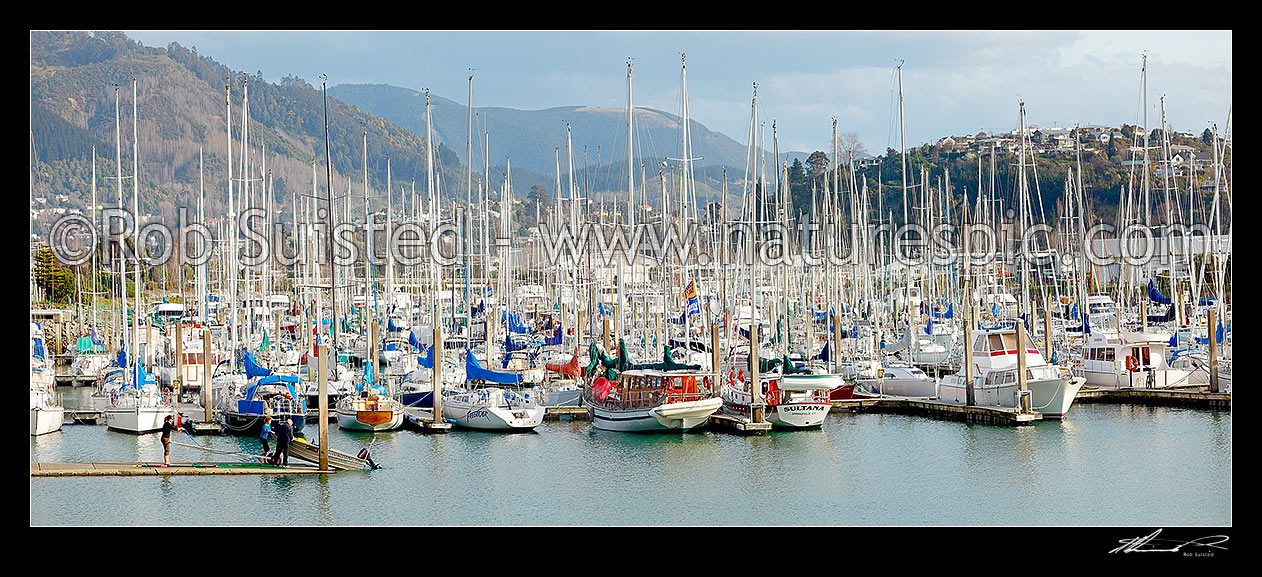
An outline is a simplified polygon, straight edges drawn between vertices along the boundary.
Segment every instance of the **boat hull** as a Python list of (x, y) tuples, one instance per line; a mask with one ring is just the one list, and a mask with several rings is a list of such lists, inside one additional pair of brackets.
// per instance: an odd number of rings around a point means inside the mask
[(604, 430), (634, 432), (673, 431), (686, 431), (706, 423), (711, 415), (722, 406), (722, 400), (719, 396), (695, 401), (679, 402), (651, 407), (632, 409), (612, 409), (585, 402), (594, 427)]
[[(264, 417), (262, 414), (241, 413), (234, 411), (222, 411), (224, 429), (234, 434), (251, 436), (261, 434)], [(273, 423), (288, 418), (293, 422), (293, 430), (297, 432), (302, 430), (306, 422), (306, 416), (292, 413), (272, 413)]]
[(518, 431), (532, 430), (542, 422), (544, 414), (544, 408), (540, 406), (512, 409), (496, 406), (472, 405), (445, 400), (443, 404), (443, 416), (458, 427), (483, 430)]
[(47, 434), (60, 430), (64, 417), (64, 409), (59, 407), (55, 408), (41, 407), (32, 407), (30, 420), (31, 432), (32, 436)]
[(166, 417), (175, 415), (174, 407), (157, 406), (155, 407), (140, 407), (116, 408), (106, 409), (105, 414), (107, 427), (112, 430), (137, 434), (145, 434), (159, 431), (163, 428), (163, 424)]
[[(1033, 380), (1027, 381), (1027, 388), (1030, 392), (1030, 409), (1039, 412), (1046, 418), (1064, 418), (1072, 406), (1073, 400), (1085, 382), (1082, 377), (1059, 377), (1054, 379)], [(1018, 386), (1014, 384), (995, 387), (974, 386), (974, 400), (976, 405), (1014, 408), (1018, 406)], [(968, 398), (964, 380), (956, 375), (945, 377), (939, 387), (939, 399), (944, 401), (963, 402)]]

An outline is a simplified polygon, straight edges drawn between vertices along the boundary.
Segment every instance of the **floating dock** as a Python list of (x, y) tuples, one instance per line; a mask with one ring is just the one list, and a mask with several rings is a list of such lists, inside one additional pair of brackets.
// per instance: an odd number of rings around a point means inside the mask
[(1214, 393), (1203, 390), (1175, 389), (1119, 389), (1087, 388), (1083, 387), (1075, 398), (1075, 403), (1117, 403), (1172, 406), (1218, 410), (1231, 410), (1231, 393)]
[(962, 403), (935, 400), (924, 398), (885, 397), (881, 398), (859, 399), (832, 401), (834, 411), (891, 413), (924, 416), (969, 422), (1011, 426), (1022, 426), (1029, 425), (1043, 418), (1041, 413), (1035, 412), (1021, 413), (1015, 408), (976, 405), (968, 406)]
[(404, 410), (404, 424), (423, 432), (442, 433), (449, 432), (452, 427), (451, 423), (441, 420), (435, 419), (431, 409), (429, 410), (417, 407), (406, 407)]
[(69, 419), (76, 424), (96, 424), (105, 420), (104, 411), (94, 410), (89, 409), (87, 410), (65, 409), (63, 413), (64, 419)]
[(747, 418), (720, 412), (709, 416), (708, 425), (715, 426), (741, 434), (760, 434), (772, 430), (772, 423), (765, 421), (756, 423)]
[(559, 421), (580, 420), (590, 420), (590, 415), (586, 408), (581, 406), (551, 406), (545, 408), (544, 420), (555, 420)]
[(162, 467), (160, 463), (31, 463), (30, 468), (31, 477), (96, 476), (158, 476), (181, 475), (291, 475), (330, 474), (336, 471), (320, 471), (316, 466), (304, 465), (276, 466), (246, 463), (174, 463), (167, 467)]

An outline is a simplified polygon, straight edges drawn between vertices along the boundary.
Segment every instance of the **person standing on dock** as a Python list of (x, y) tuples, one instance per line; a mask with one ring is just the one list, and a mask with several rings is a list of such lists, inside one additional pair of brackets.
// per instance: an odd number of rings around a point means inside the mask
[(261, 434), (262, 451), (259, 455), (266, 457), (269, 451), (268, 437), (272, 430), (271, 422), (273, 417), (265, 415), (262, 427)]
[(174, 416), (167, 416), (164, 420), (161, 435), (161, 442), (163, 446), (163, 453), (164, 463), (161, 467), (169, 467), (170, 441), (171, 434), (175, 429)]
[(275, 463), (287, 466), (288, 462), (288, 450), (290, 441), (294, 439), (292, 424), (292, 420), (286, 419), (278, 424), (275, 430), (277, 438), (277, 447), (272, 459)]

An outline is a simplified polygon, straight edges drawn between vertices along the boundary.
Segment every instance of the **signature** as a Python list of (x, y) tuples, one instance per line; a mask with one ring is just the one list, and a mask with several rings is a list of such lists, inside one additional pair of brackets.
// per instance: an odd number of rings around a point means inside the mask
[[(1228, 535), (1217, 535), (1202, 537), (1184, 542), (1168, 539), (1159, 539), (1155, 538), (1162, 532), (1161, 528), (1146, 536), (1119, 540), (1122, 545), (1110, 551), (1110, 553), (1155, 552), (1178, 552), (1186, 546), (1204, 547), (1214, 549), (1226, 550), (1226, 547), (1218, 546), (1228, 540)], [(1159, 543), (1168, 546), (1171, 542), (1176, 544), (1171, 548), (1156, 548)]]

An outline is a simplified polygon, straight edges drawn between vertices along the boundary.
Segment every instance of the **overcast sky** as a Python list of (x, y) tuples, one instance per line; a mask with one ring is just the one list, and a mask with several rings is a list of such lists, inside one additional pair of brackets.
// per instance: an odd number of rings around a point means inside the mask
[(1215, 122), (1223, 132), (1232, 103), (1232, 31), (348, 31), (125, 31), (146, 46), (163, 47), (174, 40), (237, 71), (260, 72), (269, 83), (291, 74), (319, 87), (320, 74), (328, 74), (329, 84), (380, 83), (421, 90), (462, 103), (468, 100), (468, 76), (473, 68), (475, 106), (531, 110), (578, 105), (624, 108), (626, 104), (626, 61), (633, 60), (633, 105), (678, 114), (682, 111), (681, 53), (686, 55), (689, 117), (744, 144), (748, 130), (754, 82), (758, 85), (759, 121), (776, 121), (780, 151), (831, 150), (832, 119), (840, 132), (855, 131), (870, 153), (900, 148), (897, 67), (901, 60), (908, 147), (949, 136), (1013, 130), (1019, 123), (1019, 102), (1025, 101), (1028, 124), (1044, 127), (1069, 127), (1082, 124), (1118, 125), (1143, 123), (1142, 57), (1148, 55), (1148, 126), (1159, 127), (1163, 95), (1167, 122), (1174, 131), (1199, 133)]

